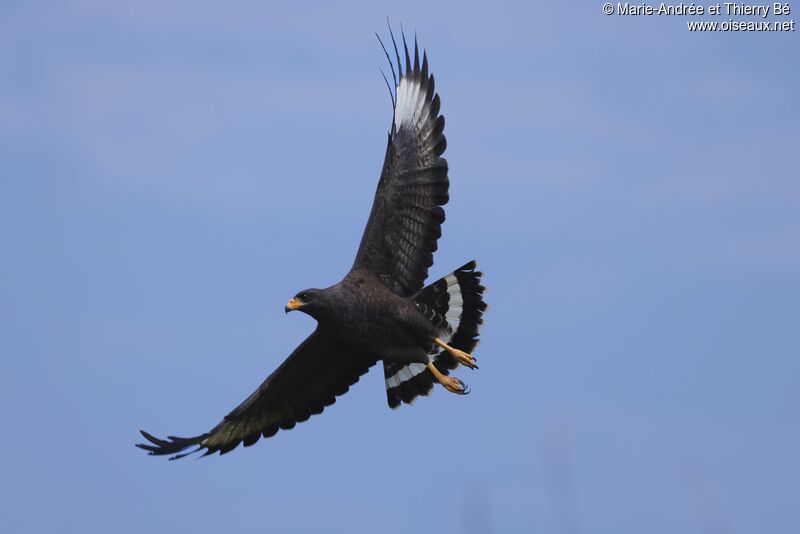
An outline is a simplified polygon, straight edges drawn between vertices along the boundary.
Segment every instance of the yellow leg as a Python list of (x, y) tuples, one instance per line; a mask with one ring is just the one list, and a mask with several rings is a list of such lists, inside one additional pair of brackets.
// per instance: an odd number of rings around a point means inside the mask
[(468, 386), (461, 381), (459, 378), (444, 375), (437, 369), (433, 363), (428, 363), (427, 367), (433, 375), (447, 390), (457, 394), (465, 394), (469, 393)]
[(438, 338), (436, 338), (435, 343), (440, 347), (444, 349), (452, 355), (459, 363), (468, 367), (471, 369), (477, 369), (478, 367), (475, 358), (471, 355), (448, 345)]

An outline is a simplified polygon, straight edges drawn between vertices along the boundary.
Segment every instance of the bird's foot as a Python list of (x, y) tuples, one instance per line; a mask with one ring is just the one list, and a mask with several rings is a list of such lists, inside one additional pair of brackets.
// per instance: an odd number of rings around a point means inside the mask
[(441, 382), (444, 387), (449, 391), (456, 394), (463, 395), (468, 394), (470, 390), (467, 384), (466, 384), (458, 378), (455, 377), (445, 376), (445, 380)]
[(457, 362), (470, 368), (471, 369), (479, 369), (476, 360), (472, 355), (448, 345), (436, 337), (435, 343), (453, 356)]
[(468, 367), (471, 369), (478, 369), (478, 366), (476, 360), (472, 355), (462, 351), (458, 349), (453, 349), (451, 354), (459, 363)]
[(433, 363), (428, 363), (427, 367), (440, 384), (441, 384), (449, 391), (460, 395), (464, 395), (470, 392), (469, 387), (462, 381), (458, 378), (444, 375), (435, 367)]

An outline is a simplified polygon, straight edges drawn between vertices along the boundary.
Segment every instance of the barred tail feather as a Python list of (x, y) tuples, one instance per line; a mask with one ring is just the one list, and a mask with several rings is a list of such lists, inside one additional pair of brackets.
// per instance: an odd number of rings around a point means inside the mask
[[(451, 346), (468, 353), (472, 351), (478, 343), (479, 329), (483, 321), (482, 316), (487, 307), (483, 299), (484, 288), (481, 284), (481, 272), (475, 270), (476, 262), (471, 261), (453, 272), (425, 287), (412, 297), (419, 307), (442, 332), (442, 339)], [(384, 362), (384, 369), (388, 403), (391, 408), (396, 408), (402, 403), (410, 404), (419, 396), (427, 396), (433, 388), (435, 379), (423, 363), (401, 364)], [(429, 354), (432, 361), (439, 371), (446, 375), (460, 364), (447, 352), (437, 348)]]

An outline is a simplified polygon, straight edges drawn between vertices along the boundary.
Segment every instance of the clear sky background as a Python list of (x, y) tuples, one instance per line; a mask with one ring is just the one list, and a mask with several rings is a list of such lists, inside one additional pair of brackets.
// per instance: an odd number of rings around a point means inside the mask
[[(610, 533), (792, 533), (800, 531), (800, 222), (798, 33), (689, 33), (685, 21), (714, 18), (603, 16), (600, 2), (363, 3), (31, 2), (5, 0), (0, 12), (0, 532), (98, 532)], [(134, 449), (140, 427), (159, 435), (193, 435), (207, 430), (250, 393), (314, 327), (312, 318), (282, 312), (286, 300), (301, 288), (334, 284), (350, 267), (372, 202), (391, 118), (390, 100), (377, 68), (386, 64), (373, 32), (385, 33), (385, 16), (417, 33), (429, 56), (446, 118), (452, 196), (432, 275), (437, 278), (474, 257), (485, 272), (490, 308), (476, 355), (482, 368), (458, 372), (474, 392), (463, 398), (438, 389), (412, 406), (389, 411), (378, 367), (320, 417), (227, 456), (169, 462)]]

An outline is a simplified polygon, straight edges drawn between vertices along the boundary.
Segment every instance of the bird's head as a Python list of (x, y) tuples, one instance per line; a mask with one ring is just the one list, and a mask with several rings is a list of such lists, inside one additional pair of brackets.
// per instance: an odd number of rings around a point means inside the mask
[(285, 309), (286, 313), (297, 310), (301, 311), (311, 316), (316, 318), (318, 313), (324, 311), (325, 301), (323, 290), (317, 289), (307, 289), (298, 293), (287, 302)]

